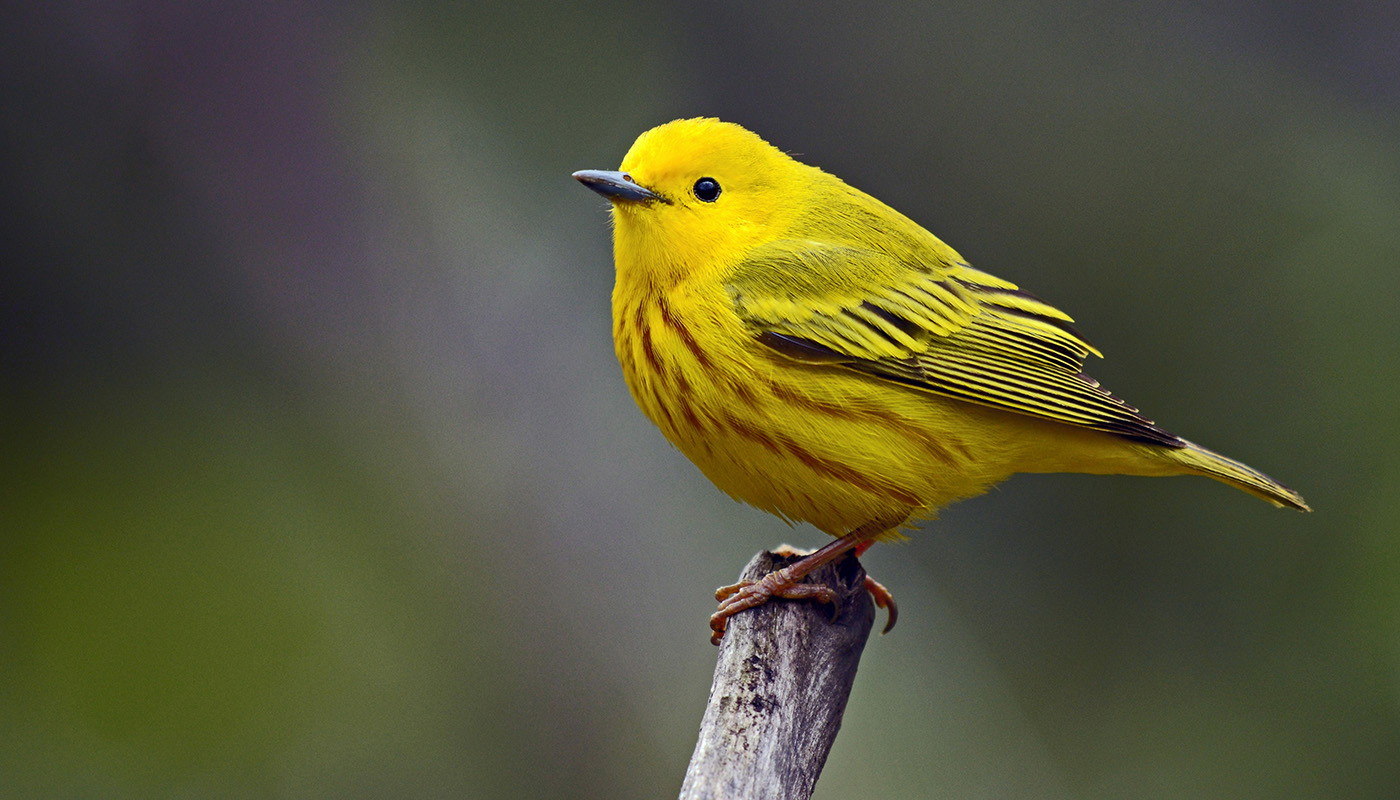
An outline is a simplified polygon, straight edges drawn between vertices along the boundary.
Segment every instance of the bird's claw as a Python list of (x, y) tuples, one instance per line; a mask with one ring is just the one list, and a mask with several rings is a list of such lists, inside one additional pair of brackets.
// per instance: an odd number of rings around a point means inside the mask
[(709, 621), (712, 632), (711, 642), (717, 646), (723, 637), (729, 618), (742, 611), (762, 605), (775, 597), (792, 600), (811, 600), (832, 605), (832, 616), (833, 622), (840, 611), (839, 596), (829, 587), (818, 584), (796, 583), (787, 569), (780, 569), (756, 581), (744, 580), (732, 585), (721, 587), (716, 591), (716, 598), (720, 603), (719, 608)]

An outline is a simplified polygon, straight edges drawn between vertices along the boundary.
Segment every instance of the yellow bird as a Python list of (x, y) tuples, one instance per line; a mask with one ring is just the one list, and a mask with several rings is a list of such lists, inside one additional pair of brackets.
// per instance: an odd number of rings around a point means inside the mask
[[(1073, 328), (1071, 317), (1005, 280), (971, 267), (958, 253), (903, 214), (817, 168), (798, 162), (743, 127), (713, 119), (685, 119), (650, 129), (636, 140), (617, 171), (580, 170), (574, 177), (612, 202), (616, 279), (612, 301), (615, 350), (634, 401), (671, 441), (724, 493), (792, 522), (808, 522), (838, 540), (761, 580), (719, 589), (712, 640), (718, 643), (729, 616), (778, 596), (830, 600), (830, 594), (799, 581), (805, 574), (853, 549), (857, 554), (953, 501), (977, 495), (1017, 472), (1065, 472), (1159, 476), (1204, 474), (1281, 506), (1310, 511), (1300, 495), (1260, 472), (1165, 431), (1083, 373), (1084, 358), (1101, 354)], [(872, 581), (868, 585), (880, 606), (889, 594)]]

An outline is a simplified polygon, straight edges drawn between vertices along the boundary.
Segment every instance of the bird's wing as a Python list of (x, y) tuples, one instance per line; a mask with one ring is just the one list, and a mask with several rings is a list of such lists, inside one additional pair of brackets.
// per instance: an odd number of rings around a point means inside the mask
[(729, 275), (726, 286), (736, 311), (762, 343), (795, 361), (844, 367), (953, 398), (1176, 447), (1183, 442), (1141, 416), (1136, 409), (1106, 391), (1082, 370), (1087, 354), (1101, 355), (1071, 326), (1072, 318), (1010, 283), (960, 263), (909, 264), (890, 254), (856, 246), (805, 240), (781, 240), (757, 247)]

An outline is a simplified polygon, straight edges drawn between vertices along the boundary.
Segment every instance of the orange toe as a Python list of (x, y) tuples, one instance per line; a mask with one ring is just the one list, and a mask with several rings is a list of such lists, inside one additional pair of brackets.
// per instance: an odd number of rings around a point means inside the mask
[(895, 625), (898, 615), (898, 609), (891, 592), (883, 585), (868, 575), (865, 578), (864, 587), (870, 594), (877, 608), (888, 609), (888, 618), (886, 626), (882, 629), (882, 635), (889, 632)]
[(837, 599), (836, 591), (822, 584), (799, 584), (787, 569), (780, 569), (756, 581), (745, 580), (733, 585), (721, 587), (716, 591), (716, 599), (720, 601), (719, 608), (710, 620), (712, 643), (718, 645), (724, 634), (729, 618), (742, 611), (762, 605), (775, 597), (794, 600), (812, 600), (823, 603), (835, 604)]

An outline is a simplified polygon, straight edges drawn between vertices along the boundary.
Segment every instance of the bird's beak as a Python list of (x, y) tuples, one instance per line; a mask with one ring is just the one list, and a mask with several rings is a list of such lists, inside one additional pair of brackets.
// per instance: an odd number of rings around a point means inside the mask
[(574, 173), (573, 177), (594, 191), (613, 201), (618, 201), (639, 203), (668, 202), (664, 197), (637, 183), (630, 174), (618, 171), (582, 170)]

